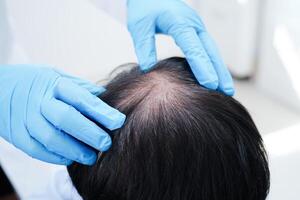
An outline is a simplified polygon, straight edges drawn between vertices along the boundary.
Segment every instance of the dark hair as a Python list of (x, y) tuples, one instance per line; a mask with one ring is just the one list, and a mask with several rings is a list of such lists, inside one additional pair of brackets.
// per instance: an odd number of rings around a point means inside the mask
[(101, 95), (101, 99), (126, 114), (127, 118), (124, 126), (116, 131), (109, 132), (113, 139), (112, 149), (104, 153), (100, 153), (97, 163), (91, 167), (75, 163), (67, 168), (73, 183), (81, 196), (86, 200), (206, 200), (262, 200), (267, 197), (269, 186), (269, 171), (266, 155), (260, 134), (246, 109), (233, 98), (214, 91), (208, 90), (200, 86), (193, 75), (186, 60), (182, 58), (170, 58), (158, 62), (150, 72), (146, 73), (141, 72), (136, 65), (131, 70), (123, 71), (107, 84), (107, 91)]

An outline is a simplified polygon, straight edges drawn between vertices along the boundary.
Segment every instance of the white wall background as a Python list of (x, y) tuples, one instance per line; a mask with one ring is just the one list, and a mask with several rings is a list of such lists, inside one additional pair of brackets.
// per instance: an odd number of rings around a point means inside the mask
[(300, 13), (300, 0), (239, 0), (193, 0), (194, 4), (204, 20), (210, 33), (213, 35), (220, 48), (225, 60), (233, 74), (239, 77), (252, 76), (257, 88), (268, 96), (282, 103), (300, 111)]
[(260, 41), (259, 55), (257, 71), (255, 79), (257, 86), (260, 90), (289, 106), (298, 110), (300, 110), (300, 11), (300, 1), (296, 0), (287, 0), (283, 1), (279, 0), (266, 0), (265, 5), (264, 16), (262, 24), (262, 33)]
[[(107, 4), (107, 1), (65, 0), (51, 0), (46, 1), (32, 0), (21, 1), (17, 0), (2, 0), (0, 3), (0, 55), (0, 63), (46, 63), (63, 69), (69, 72), (94, 81), (101, 79), (118, 65), (136, 61), (136, 60), (130, 36), (125, 26), (121, 24), (125, 14), (125, 6), (121, 0), (117, 6), (121, 10), (116, 20), (110, 17), (100, 9)], [(181, 53), (170, 40), (170, 38), (160, 37), (158, 43), (160, 57), (164, 57)], [(111, 7), (104, 7), (107, 12), (111, 11)]]

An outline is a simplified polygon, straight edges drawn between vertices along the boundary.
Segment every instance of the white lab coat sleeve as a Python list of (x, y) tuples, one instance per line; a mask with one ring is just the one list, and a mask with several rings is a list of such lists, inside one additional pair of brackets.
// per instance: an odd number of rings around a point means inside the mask
[(53, 174), (52, 179), (49, 183), (47, 188), (45, 190), (33, 192), (30, 196), (29, 196), (23, 199), (27, 200), (42, 200), (40, 199), (47, 200), (82, 200), (82, 198), (78, 193), (71, 180), (67, 171), (66, 167), (60, 167), (62, 168), (56, 170)]

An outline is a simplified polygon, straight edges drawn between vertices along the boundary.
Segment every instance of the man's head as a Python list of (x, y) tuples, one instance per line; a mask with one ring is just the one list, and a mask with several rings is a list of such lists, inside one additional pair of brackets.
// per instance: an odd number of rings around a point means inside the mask
[(191, 72), (185, 58), (171, 58), (159, 62), (149, 73), (140, 72), (137, 66), (118, 75), (106, 86), (107, 91), (100, 96), (102, 100), (126, 114), (127, 118), (123, 127), (115, 131), (109, 132), (113, 139), (113, 144), (111, 150), (100, 154), (97, 163), (93, 166), (85, 166), (75, 163), (67, 168), (74, 185), (83, 199), (104, 200), (193, 200), (197, 199), (206, 200), (261, 200), (266, 198), (269, 187), (269, 172), (267, 160), (261, 137), (254, 123), (245, 108), (235, 100), (218, 92), (205, 89), (199, 85)]

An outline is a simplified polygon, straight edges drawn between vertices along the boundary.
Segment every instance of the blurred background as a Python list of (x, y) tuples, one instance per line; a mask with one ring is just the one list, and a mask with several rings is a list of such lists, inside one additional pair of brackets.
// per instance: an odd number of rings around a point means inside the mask
[[(271, 181), (270, 200), (280, 200), (284, 199), (293, 200), (300, 199), (300, 78), (300, 0), (188, 0), (187, 2), (198, 12), (218, 45), (223, 57), (235, 79), (236, 97), (248, 108), (263, 136), (269, 156), (271, 173)], [(0, 0), (0, 64), (30, 63), (42, 63), (51, 65), (92, 81), (96, 81), (106, 78), (110, 71), (119, 65), (129, 62), (136, 62), (135, 56), (130, 36), (126, 28), (126, 0), (115, 1), (99, 0), (46, 0), (42, 1), (34, 0), (21, 1), (15, 0)], [(33, 191), (42, 190), (46, 188), (54, 172), (60, 167), (39, 162), (28, 157), (8, 144), (4, 140), (0, 140), (0, 163), (4, 171), (0, 173), (0, 177), (6, 175), (13, 186), (7, 185), (7, 181), (0, 181), (0, 194), (8, 194), (12, 187), (16, 190), (21, 199), (29, 199)], [(158, 58), (163, 58), (182, 54), (170, 38), (163, 36), (157, 36)]]

